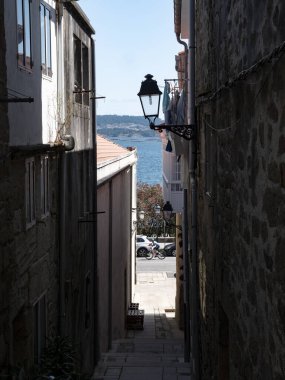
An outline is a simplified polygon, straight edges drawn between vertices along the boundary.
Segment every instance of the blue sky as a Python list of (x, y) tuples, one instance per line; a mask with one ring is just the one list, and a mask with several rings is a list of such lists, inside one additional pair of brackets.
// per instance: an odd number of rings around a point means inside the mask
[(106, 96), (106, 100), (97, 100), (97, 114), (142, 115), (142, 111), (137, 94), (144, 76), (149, 73), (153, 75), (159, 86), (164, 86), (164, 79), (177, 77), (175, 70), (175, 55), (184, 48), (178, 43), (174, 31), (173, 0), (79, 0), (78, 3), (86, 14), (95, 30), (97, 95)]

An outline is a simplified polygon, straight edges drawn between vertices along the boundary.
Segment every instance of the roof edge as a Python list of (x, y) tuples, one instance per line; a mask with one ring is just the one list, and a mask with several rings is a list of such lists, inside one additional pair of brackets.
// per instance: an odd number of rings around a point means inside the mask
[(91, 33), (91, 34), (95, 34), (95, 30), (91, 24), (91, 23), (89, 19), (85, 13), (82, 9), (78, 4), (74, 2), (70, 2), (70, 3), (65, 4), (65, 6), (69, 6), (72, 7), (89, 29)]

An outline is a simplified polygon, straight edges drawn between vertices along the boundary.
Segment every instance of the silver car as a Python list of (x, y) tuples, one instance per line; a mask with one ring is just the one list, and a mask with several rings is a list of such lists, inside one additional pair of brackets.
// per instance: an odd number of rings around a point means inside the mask
[(138, 257), (143, 257), (145, 256), (147, 252), (152, 251), (153, 247), (153, 243), (144, 235), (137, 235), (136, 240), (136, 253)]

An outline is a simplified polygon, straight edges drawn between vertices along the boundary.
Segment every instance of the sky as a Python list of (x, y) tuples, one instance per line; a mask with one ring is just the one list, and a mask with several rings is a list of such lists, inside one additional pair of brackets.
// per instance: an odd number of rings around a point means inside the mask
[[(175, 67), (175, 55), (184, 48), (177, 42), (174, 30), (173, 0), (79, 0), (78, 3), (86, 14), (95, 30), (95, 38), (96, 86), (97, 96), (105, 96), (106, 99), (97, 99), (97, 114), (137, 115), (142, 117), (143, 113), (137, 93), (146, 74), (152, 74), (163, 93), (164, 79), (177, 78)], [(164, 116), (160, 111), (160, 117)]]

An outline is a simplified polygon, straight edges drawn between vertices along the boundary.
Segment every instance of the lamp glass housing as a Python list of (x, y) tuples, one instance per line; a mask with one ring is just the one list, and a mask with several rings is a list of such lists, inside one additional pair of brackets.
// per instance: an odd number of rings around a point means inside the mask
[(152, 94), (148, 95), (141, 95), (140, 98), (141, 103), (144, 115), (145, 118), (149, 118), (152, 117), (157, 118), (159, 114), (160, 102), (160, 95)]
[(163, 207), (163, 217), (165, 221), (168, 221), (172, 218), (173, 214), (173, 209), (171, 204), (168, 200)]
[(138, 214), (139, 220), (144, 220), (145, 214), (145, 212), (143, 211), (139, 211)]
[(139, 96), (145, 118), (149, 119), (150, 122), (155, 122), (150, 120), (150, 118), (156, 119), (159, 114), (160, 103), (160, 99), (162, 92), (160, 91), (156, 81), (152, 79), (153, 77), (150, 73), (145, 76), (146, 79), (141, 83), (141, 87), (138, 96)]
[(154, 206), (154, 210), (157, 215), (159, 215), (161, 211), (161, 208), (158, 204)]

